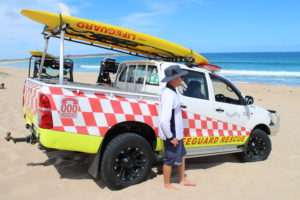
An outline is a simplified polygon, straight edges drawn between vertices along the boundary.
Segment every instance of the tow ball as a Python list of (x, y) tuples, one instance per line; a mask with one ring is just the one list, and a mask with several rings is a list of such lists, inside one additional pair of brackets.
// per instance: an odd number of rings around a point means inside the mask
[(21, 142), (26, 142), (32, 144), (38, 143), (37, 142), (37, 137), (32, 133), (33, 134), (26, 136), (28, 137), (15, 138), (11, 136), (11, 132), (7, 132), (7, 134), (5, 138), (6, 141), (7, 139), (8, 143), (11, 139), (14, 143)]

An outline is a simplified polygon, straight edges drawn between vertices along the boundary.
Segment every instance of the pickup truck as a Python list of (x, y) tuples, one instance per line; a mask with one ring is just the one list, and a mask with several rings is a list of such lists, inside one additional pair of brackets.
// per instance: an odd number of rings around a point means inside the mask
[(59, 84), (58, 79), (46, 79), (28, 78), (25, 82), (23, 97), (23, 110), (27, 128), (31, 130), (32, 134), (40, 145), (47, 148), (76, 151), (94, 154), (94, 159), (89, 169), (91, 176), (96, 178), (100, 175), (110, 189), (121, 189), (145, 180), (156, 159), (163, 157), (163, 141), (158, 137), (159, 117), (158, 108), (160, 91), (166, 85), (159, 81), (164, 78), (164, 69), (175, 64), (188, 72), (178, 92), (181, 102), (184, 127), (184, 143), (187, 149), (187, 157), (203, 156), (232, 153), (237, 153), (243, 161), (253, 162), (267, 159), (271, 150), (271, 142), (269, 137), (277, 134), (279, 130), (279, 112), (262, 108), (253, 104), (254, 100), (252, 96), (245, 96), (227, 79), (212, 70), (194, 66), (188, 66), (184, 64), (152, 60), (124, 61), (118, 65), (113, 82), (109, 85), (79, 83), (74, 81), (64, 80), (63, 84)]
[[(217, 66), (210, 65), (204, 57), (190, 49), (162, 39), (124, 28), (85, 19), (70, 16), (69, 12), (60, 14), (29, 10), (21, 10), (23, 15), (44, 25), (43, 33), (45, 41), (45, 47), (43, 53), (38, 53), (38, 61), (35, 65), (33, 76), (29, 76), (25, 82), (23, 94), (23, 111), (26, 122), (26, 127), (31, 131), (31, 135), (26, 138), (26, 142), (37, 143), (41, 147), (82, 152), (94, 154), (94, 158), (88, 171), (93, 178), (101, 177), (110, 189), (121, 189), (145, 180), (151, 168), (157, 159), (163, 157), (163, 141), (158, 137), (159, 119), (158, 109), (160, 90), (166, 86), (160, 81), (165, 77), (164, 70), (169, 66), (177, 64), (184, 70), (188, 71), (178, 92), (181, 103), (184, 128), (184, 143), (187, 149), (187, 157), (203, 156), (230, 153), (238, 153), (243, 161), (261, 161), (267, 159), (271, 150), (271, 142), (269, 137), (279, 132), (279, 112), (262, 108), (253, 104), (254, 100), (252, 96), (244, 96), (230, 81), (216, 73)], [(108, 59), (102, 62), (98, 79), (92, 84), (80, 83), (73, 79), (73, 62), (64, 58), (64, 40), (80, 44), (87, 45), (145, 58), (149, 60), (128, 61), (116, 64), (114, 59)], [(48, 42), (50, 38), (60, 38), (60, 53), (59, 60), (47, 55)], [(7, 140), (12, 138), (8, 133)], [(59, 69), (59, 73), (53, 72)]]

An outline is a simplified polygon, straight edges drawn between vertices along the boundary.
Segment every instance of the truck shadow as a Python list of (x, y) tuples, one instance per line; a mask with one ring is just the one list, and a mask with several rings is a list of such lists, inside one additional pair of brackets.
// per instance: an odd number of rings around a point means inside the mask
[[(89, 154), (77, 152), (58, 150), (54, 150), (52, 151), (46, 151), (45, 153), (48, 159), (43, 162), (31, 163), (27, 163), (27, 165), (32, 167), (37, 166), (54, 166), (62, 179), (93, 179), (98, 186), (102, 189), (106, 187), (105, 183), (100, 178), (96, 180), (92, 178), (88, 173), (88, 169), (93, 159), (93, 156)], [(204, 157), (194, 158), (190, 158), (186, 160), (186, 170), (196, 170), (207, 169), (230, 162), (231, 163), (241, 163), (235, 154), (228, 154), (226, 155), (221, 155)], [(157, 176), (162, 174), (163, 161), (158, 161), (154, 166), (151, 171), (147, 178), (147, 180), (153, 179)], [(177, 171), (173, 170), (171, 181), (176, 182), (178, 177), (177, 176)]]

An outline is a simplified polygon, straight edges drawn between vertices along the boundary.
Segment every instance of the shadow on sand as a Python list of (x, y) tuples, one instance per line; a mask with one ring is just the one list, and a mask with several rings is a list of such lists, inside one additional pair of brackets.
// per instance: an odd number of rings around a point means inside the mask
[[(84, 153), (68, 151), (58, 150), (51, 151), (45, 151), (46, 156), (47, 154), (48, 159), (43, 162), (37, 163), (27, 163), (27, 166), (54, 166), (58, 172), (61, 178), (70, 179), (93, 179), (98, 186), (102, 189), (106, 187), (105, 183), (100, 178), (96, 180), (90, 177), (88, 173), (88, 169), (94, 157), (93, 155)], [(208, 169), (228, 162), (233, 163), (240, 163), (240, 162), (235, 154), (229, 154), (225, 155), (212, 156), (195, 158), (190, 158), (186, 160), (186, 170), (191, 170)], [(148, 180), (154, 178), (158, 175), (162, 175), (162, 168), (163, 162), (159, 160), (152, 169), (151, 172), (147, 178)], [(176, 182), (178, 178), (176, 172), (177, 174), (177, 170), (173, 170), (171, 182)]]

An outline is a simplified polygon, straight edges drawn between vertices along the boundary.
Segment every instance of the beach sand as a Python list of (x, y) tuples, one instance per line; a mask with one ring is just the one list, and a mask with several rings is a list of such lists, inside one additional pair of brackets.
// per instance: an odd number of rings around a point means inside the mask
[[(236, 84), (244, 94), (253, 96), (256, 104), (263, 107), (279, 111), (281, 115), (281, 130), (277, 136), (271, 137), (273, 149), (268, 160), (262, 162), (248, 163), (241, 163), (234, 154), (217, 156), (188, 159), (186, 172), (188, 179), (196, 183), (197, 187), (185, 187), (175, 184), (181, 191), (169, 191), (162, 188), (163, 179), (160, 166), (153, 168), (153, 173), (146, 182), (118, 191), (110, 191), (101, 180), (95, 181), (89, 177), (87, 171), (90, 160), (89, 155), (65, 151), (54, 151), (46, 153), (38, 149), (37, 145), (22, 143), (15, 144), (4, 140), (7, 131), (11, 132), (14, 137), (20, 137), (27, 136), (30, 132), (24, 127), (25, 121), (22, 116), (22, 97), (23, 85), (27, 75), (27, 70), (4, 68), (0, 68), (0, 83), (5, 83), (6, 89), (0, 89), (0, 136), (0, 199), (14, 200), (63, 199), (103, 199), (107, 200), (114, 199), (129, 199), (133, 200), (156, 199), (183, 199), (187, 200), (200, 199), (300, 199), (300, 123), (299, 110), (300, 87), (276, 86), (252, 84)], [(83, 80), (90, 80), (88, 76), (95, 76), (91, 79), (96, 81), (96, 75), (89, 75), (83, 74), (79, 76)], [(80, 78), (75, 75), (75, 80)]]

